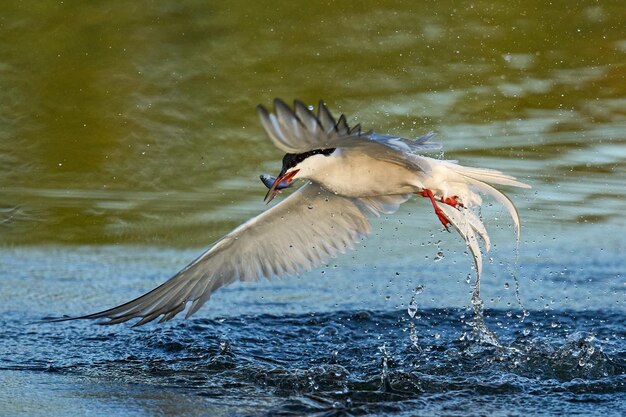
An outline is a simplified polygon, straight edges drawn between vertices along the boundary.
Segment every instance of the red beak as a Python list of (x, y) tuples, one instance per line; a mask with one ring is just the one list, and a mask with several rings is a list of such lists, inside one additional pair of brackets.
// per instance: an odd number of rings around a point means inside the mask
[(264, 199), (264, 200), (268, 205), (280, 191), (277, 187), (284, 182), (288, 184), (292, 182), (294, 177), (299, 171), (299, 169), (297, 169), (285, 174), (281, 174), (276, 178), (271, 187), (268, 191)]

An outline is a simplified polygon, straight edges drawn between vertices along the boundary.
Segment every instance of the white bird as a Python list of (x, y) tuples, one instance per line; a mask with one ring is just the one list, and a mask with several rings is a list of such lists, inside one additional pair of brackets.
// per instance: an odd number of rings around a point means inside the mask
[(264, 129), (275, 146), (285, 152), (280, 173), (270, 184), (267, 177), (262, 177), (269, 189), (265, 199), (269, 203), (279, 191), (298, 179), (305, 179), (306, 183), (280, 203), (244, 223), (214, 243), (209, 249), (163, 284), (138, 298), (116, 307), (93, 314), (60, 320), (108, 318), (103, 324), (114, 324), (140, 317), (136, 325), (142, 325), (160, 317), (160, 322), (169, 320), (182, 311), (190, 304), (185, 319), (195, 313), (217, 289), (237, 281), (250, 281), (309, 270), (352, 247), (371, 231), (368, 215), (392, 214), (414, 194), (429, 198), (439, 219), (446, 228), (451, 224), (465, 240), (473, 255), (478, 276), (483, 265), (477, 234), (483, 240), (486, 252), (490, 245), (489, 237), (482, 222), (471, 209), (482, 204), (480, 193), (493, 197), (508, 210), (516, 227), (519, 240), (519, 216), (511, 200), (491, 184), (526, 188), (530, 186), (496, 170), (464, 167), (454, 161), (433, 159), (418, 153), (441, 149), (439, 144), (428, 142), (433, 133), (414, 140), (362, 131), (360, 125), (350, 128), (344, 115), (335, 120), (323, 102), (318, 103), (317, 115), (301, 102), (296, 100), (292, 110), (281, 100), (275, 99), (273, 114), (260, 104), (257, 108)]

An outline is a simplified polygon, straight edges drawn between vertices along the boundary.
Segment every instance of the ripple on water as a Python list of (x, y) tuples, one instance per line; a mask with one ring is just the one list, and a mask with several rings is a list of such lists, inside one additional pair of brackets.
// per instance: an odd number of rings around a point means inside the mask
[[(406, 313), (365, 311), (279, 317), (268, 315), (210, 320), (200, 319), (159, 328), (102, 327), (82, 322), (38, 325), (35, 331), (26, 332), (12, 321), (3, 324), (12, 337), (2, 347), (2, 357), (8, 358), (7, 351), (18, 352), (0, 366), (4, 370), (21, 370), (79, 376), (95, 381), (117, 381), (122, 384), (144, 384), (148, 390), (177, 389), (190, 395), (227, 401), (246, 396), (245, 408), (253, 403), (286, 415), (324, 412), (360, 414), (401, 414), (420, 407), (437, 411), (474, 399), (474, 404), (506, 404), (512, 412), (524, 412), (522, 398), (543, 397), (542, 406), (550, 408), (567, 399), (569, 411), (586, 412), (589, 404), (615, 405), (626, 393), (626, 353), (624, 328), (615, 324), (626, 320), (622, 313), (596, 312), (533, 313), (523, 323), (499, 311), (486, 311), (486, 324), (492, 326), (495, 321), (507, 323), (499, 332), (500, 347), (461, 337), (470, 330), (464, 310), (433, 310), (420, 311), (419, 319), (411, 319)], [(410, 323), (419, 337), (417, 346), (409, 336)], [(517, 399), (510, 404), (502, 400), (512, 395)], [(236, 413), (238, 404), (230, 405)]]

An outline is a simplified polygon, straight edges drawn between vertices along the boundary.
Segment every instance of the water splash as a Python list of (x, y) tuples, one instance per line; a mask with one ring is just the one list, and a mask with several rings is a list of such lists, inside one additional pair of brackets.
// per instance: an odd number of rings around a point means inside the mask
[(576, 332), (568, 336), (568, 342), (565, 347), (569, 352), (572, 358), (577, 359), (577, 364), (579, 368), (590, 373), (598, 361), (596, 360), (596, 356), (603, 354), (600, 348), (599, 350), (592, 344), (596, 339), (594, 334), (588, 334), (581, 332)]
[(496, 334), (487, 327), (484, 320), (484, 303), (480, 295), (480, 279), (477, 275), (473, 288), (471, 301), (473, 312), (473, 319), (468, 324), (472, 327), (471, 334), (463, 333), (460, 340), (469, 340), (491, 345), (500, 348), (502, 347)]
[(517, 276), (514, 271), (511, 271), (511, 275), (514, 281), (515, 285), (515, 296), (517, 303), (520, 308), (522, 312), (520, 321), (524, 321), (526, 317), (530, 315), (529, 311), (526, 309), (521, 300), (521, 293), (520, 291), (521, 287), (520, 282)]
[(523, 304), (521, 298), (521, 285), (516, 273), (517, 270), (519, 270), (519, 261), (520, 243), (518, 238), (515, 246), (513, 266), (507, 263), (507, 268), (509, 273), (513, 280), (515, 285), (515, 296), (517, 304), (520, 308), (522, 312), (521, 316), (518, 316), (522, 322), (528, 317), (530, 313)]
[(416, 318), (417, 308), (417, 304), (415, 300), (415, 297), (420, 294), (424, 291), (424, 286), (420, 284), (416, 286), (413, 292), (411, 299), (407, 308), (407, 312), (410, 318), (409, 327), (409, 336), (411, 343), (417, 350), (421, 350), (419, 343), (419, 338), (414, 321), (415, 320), (420, 318), (418, 315)]
[(381, 363), (382, 369), (380, 377), (380, 391), (385, 392), (389, 392), (393, 391), (391, 384), (389, 370), (389, 362), (391, 358), (385, 344), (384, 344), (378, 348), (382, 356)]

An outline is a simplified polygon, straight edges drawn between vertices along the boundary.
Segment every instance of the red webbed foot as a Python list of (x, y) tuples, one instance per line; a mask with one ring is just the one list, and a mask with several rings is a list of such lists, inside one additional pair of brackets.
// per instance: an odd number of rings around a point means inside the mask
[[(417, 194), (430, 199), (434, 209), (435, 213), (442, 224), (449, 232), (448, 224), (449, 226), (450, 222), (443, 212), (439, 207), (436, 199), (434, 195), (430, 189), (423, 189), (422, 191), (415, 193)], [(456, 197), (450, 197), (445, 199), (441, 198), (439, 200), (444, 203), (456, 207), (461, 204), (458, 202)]]
[(457, 196), (451, 196), (453, 197), (448, 197), (444, 198), (442, 197), (438, 200), (441, 202), (456, 208), (465, 206), (459, 201)]

